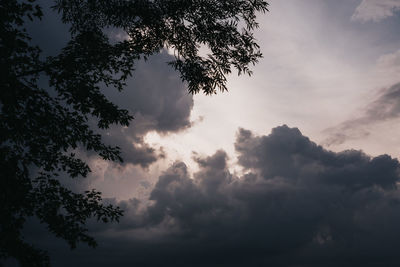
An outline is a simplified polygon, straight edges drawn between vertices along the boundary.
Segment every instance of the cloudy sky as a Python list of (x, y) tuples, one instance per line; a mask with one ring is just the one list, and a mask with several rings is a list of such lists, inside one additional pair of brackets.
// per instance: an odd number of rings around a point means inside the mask
[[(228, 91), (211, 96), (189, 95), (178, 74), (165, 64), (171, 57), (166, 51), (139, 64), (125, 91), (121, 93), (105, 90), (105, 94), (120, 106), (129, 109), (135, 118), (129, 128), (114, 127), (102, 133), (105, 142), (122, 147), (125, 161), (121, 164), (102, 161), (95, 156), (82, 154), (92, 168), (91, 176), (82, 181), (63, 181), (78, 191), (93, 188), (102, 191), (106, 201), (118, 205), (125, 210), (125, 215), (119, 224), (104, 225), (91, 222), (89, 228), (101, 245), (95, 250), (82, 246), (71, 252), (64, 242), (46, 234), (45, 229), (33, 220), (26, 228), (27, 238), (49, 251), (54, 266), (181, 266), (398, 266), (400, 241), (400, 191), (397, 187), (400, 181), (400, 135), (400, 14), (400, 0), (270, 0), (269, 13), (259, 16), (260, 28), (255, 32), (264, 57), (254, 68), (253, 77), (229, 76)], [(60, 25), (56, 14), (47, 14), (44, 20), (31, 26), (35, 42), (46, 48), (48, 54), (54, 53), (65, 42), (66, 26)], [(110, 31), (112, 38), (125, 38), (120, 33)]]

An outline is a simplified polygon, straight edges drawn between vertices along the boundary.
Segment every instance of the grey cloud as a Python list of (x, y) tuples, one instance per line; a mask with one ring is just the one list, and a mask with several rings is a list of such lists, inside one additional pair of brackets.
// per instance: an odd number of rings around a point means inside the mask
[(239, 129), (235, 146), (239, 155), (239, 163), (245, 170), (246, 175), (238, 176), (229, 171), (227, 161), (229, 156), (222, 150), (208, 157), (195, 156), (200, 170), (191, 176), (184, 162), (176, 162), (160, 176), (148, 199), (134, 199), (120, 203), (128, 213), (119, 224), (97, 229), (96, 235), (104, 246), (93, 251), (79, 250), (72, 256), (61, 255), (54, 249), (52, 253), (56, 254), (55, 266), (80, 266), (78, 255), (85, 258), (86, 264), (129, 266), (133, 265), (148, 266), (370, 266), (393, 266), (398, 262), (397, 249), (400, 245), (400, 233), (397, 228), (400, 221), (400, 192), (396, 186), (399, 181), (399, 162), (386, 155), (373, 158), (354, 150), (337, 153), (326, 150), (312, 142), (297, 129), (283, 126), (274, 129), (268, 136), (256, 136), (251, 131)]
[(286, 126), (284, 126), (273, 129), (271, 135), (267, 136), (256, 137), (252, 136), (251, 132), (241, 129), (239, 132), (237, 141), (235, 145), (236, 150), (240, 152), (239, 163), (246, 168), (258, 172), (263, 179), (272, 179), (279, 177), (294, 179), (298, 182), (310, 184), (325, 182), (331, 184), (343, 184), (346, 188), (361, 187), (369, 187), (374, 185), (378, 185), (385, 188), (389, 188), (394, 186), (397, 178), (397, 172), (395, 172), (397, 164), (397, 160), (391, 159), (388, 155), (383, 155), (372, 159), (361, 151), (349, 150), (338, 153), (328, 151), (312, 142), (307, 137), (303, 136), (297, 128), (292, 129)]
[(153, 147), (144, 142), (143, 137), (133, 137), (130, 135), (126, 134), (118, 129), (111, 134), (102, 139), (114, 145), (118, 145), (121, 149), (122, 153), (121, 155), (125, 163), (129, 163), (139, 165), (146, 168), (151, 164), (161, 158), (165, 157), (162, 151), (158, 151)]
[(143, 139), (144, 135), (151, 131), (155, 131), (161, 134), (166, 134), (183, 130), (191, 127), (190, 117), (193, 106), (193, 96), (189, 94), (176, 72), (165, 63), (171, 60), (171, 56), (164, 52), (160, 54), (152, 57), (146, 62), (138, 62), (137, 66), (132, 78), (128, 80), (126, 89), (122, 92), (118, 92), (115, 90), (105, 90), (105, 94), (117, 105), (128, 110), (135, 118), (127, 129), (117, 126), (115, 126), (103, 132), (103, 139), (108, 143), (112, 145), (117, 145), (122, 148), (122, 156), (125, 163), (139, 164), (144, 167), (148, 167), (152, 163), (165, 156), (163, 151), (150, 146)]
[(400, 82), (383, 91), (380, 97), (369, 105), (366, 111), (366, 118), (373, 121), (384, 120), (391, 119), (397, 117), (400, 113)]
[[(129, 163), (147, 167), (158, 159), (164, 157), (164, 152), (159, 149), (146, 144), (143, 137), (150, 131), (155, 131), (162, 135), (183, 130), (191, 126), (190, 116), (193, 105), (193, 96), (189, 94), (187, 88), (181, 80), (178, 73), (166, 64), (175, 58), (164, 51), (157, 55), (151, 56), (147, 61), (141, 60), (135, 63), (135, 70), (132, 77), (127, 81), (127, 85), (124, 91), (119, 92), (114, 88), (102, 88), (105, 95), (115, 104), (130, 111), (135, 118), (128, 129), (115, 126), (105, 131), (100, 131), (103, 135), (104, 141), (109, 145), (121, 147), (125, 163)], [(68, 26), (62, 23), (59, 14), (51, 9), (51, 3), (44, 1), (38, 1), (43, 8), (45, 15), (42, 21), (34, 21), (28, 25), (28, 31), (32, 36), (33, 42), (41, 47), (44, 55), (56, 55), (66, 44), (70, 38)], [(47, 87), (46, 81), (42, 80), (42, 86)], [(90, 122), (95, 126), (95, 120)]]
[(132, 132), (139, 134), (146, 133), (153, 130), (162, 133), (174, 132), (182, 130), (191, 126), (190, 118), (190, 114), (193, 107), (193, 97), (188, 92), (178, 75), (179, 74), (166, 64), (174, 58), (165, 51), (158, 55), (150, 57), (146, 62), (142, 61), (138, 62), (133, 73), (133, 77), (128, 80), (126, 89), (121, 93), (111, 89), (104, 92), (115, 103), (121, 107), (129, 110), (137, 118), (131, 122), (133, 127)]
[(400, 82), (394, 85), (381, 91), (381, 93), (376, 100), (368, 104), (361, 116), (343, 122), (337, 126), (326, 129), (323, 131), (329, 136), (324, 140), (323, 144), (327, 146), (341, 144), (350, 139), (356, 139), (365, 137), (369, 135), (368, 127), (377, 123), (383, 122), (399, 118), (400, 112)]

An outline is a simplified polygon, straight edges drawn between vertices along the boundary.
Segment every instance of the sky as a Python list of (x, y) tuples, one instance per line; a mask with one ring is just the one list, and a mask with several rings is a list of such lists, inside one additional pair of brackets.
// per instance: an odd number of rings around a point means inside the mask
[[(120, 206), (126, 212), (120, 223), (103, 225), (92, 221), (88, 225), (90, 232), (99, 242), (99, 247), (93, 250), (83, 245), (71, 252), (63, 241), (49, 235), (44, 227), (32, 218), (25, 230), (28, 239), (48, 251), (54, 266), (375, 266), (399, 266), (398, 249), (400, 245), (400, 191), (397, 187), (400, 181), (400, 138), (398, 134), (400, 127), (400, 0), (269, 0), (269, 12), (258, 16), (260, 27), (254, 32), (264, 56), (253, 69), (252, 77), (232, 75), (228, 76), (228, 91), (210, 96), (200, 94), (190, 95), (176, 72), (164, 63), (173, 57), (166, 50), (145, 62), (139, 62), (123, 93), (104, 89), (104, 94), (120, 106), (129, 110), (136, 117), (129, 128), (114, 127), (103, 132), (104, 142), (122, 147), (124, 164), (103, 161), (94, 155), (82, 153), (81, 157), (91, 165), (92, 173), (83, 181), (61, 178), (65, 185), (77, 191), (95, 188), (103, 192), (106, 202)], [(30, 27), (34, 40), (50, 55), (65, 43), (68, 27), (59, 23), (56, 14), (46, 13), (45, 18)], [(112, 38), (125, 38), (116, 31), (109, 31)]]

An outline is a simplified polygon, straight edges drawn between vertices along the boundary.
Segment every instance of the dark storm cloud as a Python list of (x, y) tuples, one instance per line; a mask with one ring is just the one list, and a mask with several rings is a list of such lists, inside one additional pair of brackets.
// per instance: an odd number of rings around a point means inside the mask
[(144, 141), (142, 136), (136, 136), (131, 133), (125, 129), (117, 126), (110, 129), (103, 135), (103, 140), (105, 143), (120, 147), (121, 149), (121, 155), (123, 159), (123, 163), (129, 163), (142, 166), (142, 167), (146, 168), (152, 163), (156, 161), (161, 157), (164, 157), (162, 151), (157, 151), (157, 149), (152, 147), (145, 142)]
[(330, 136), (322, 143), (325, 145), (336, 145), (344, 143), (347, 139), (358, 139), (369, 135), (369, 132), (366, 127), (377, 123), (399, 118), (400, 112), (400, 82), (394, 85), (381, 91), (381, 93), (377, 99), (368, 104), (361, 116), (345, 121), (337, 126), (323, 130)]
[(325, 183), (342, 185), (348, 188), (353, 187), (369, 187), (375, 184), (385, 188), (394, 186), (397, 179), (397, 173), (392, 170), (396, 170), (398, 162), (385, 155), (380, 156), (372, 159), (361, 151), (349, 150), (343, 152), (337, 153), (326, 150), (312, 142), (300, 132), (297, 128), (292, 129), (285, 126), (273, 129), (271, 135), (267, 136), (256, 137), (252, 136), (251, 132), (241, 129), (238, 135), (237, 141), (235, 145), (237, 151), (240, 152), (239, 159), (239, 163), (245, 168), (258, 172), (263, 179), (272, 179), (279, 177), (294, 180), (298, 183), (307, 183), (312, 184), (324, 182)]
[[(147, 167), (165, 154), (158, 148), (152, 147), (144, 141), (143, 137), (150, 131), (155, 131), (161, 134), (166, 134), (183, 130), (191, 126), (190, 116), (193, 105), (193, 99), (177, 74), (167, 63), (175, 58), (163, 50), (160, 54), (150, 57), (148, 61), (141, 60), (136, 63), (132, 78), (128, 79), (127, 84), (123, 92), (119, 92), (114, 88), (103, 88), (104, 94), (114, 103), (120, 107), (129, 110), (131, 115), (135, 117), (129, 128), (122, 128), (118, 126), (113, 126), (106, 131), (102, 131), (104, 142), (110, 145), (122, 147), (123, 162)], [(34, 43), (40, 46), (45, 56), (52, 55), (57, 55), (70, 39), (67, 25), (61, 23), (60, 15), (51, 9), (51, 2), (39, 1), (45, 13), (42, 21), (35, 21), (28, 25), (28, 32), (32, 37)], [(123, 34), (116, 29), (109, 32), (110, 40), (116, 39), (116, 33)], [(43, 80), (42, 84), (45, 88), (47, 82)], [(91, 124), (95, 125), (93, 120)]]
[(297, 129), (284, 126), (274, 129), (269, 136), (255, 136), (251, 131), (240, 129), (235, 144), (239, 157), (239, 164), (245, 169), (245, 174), (239, 177), (229, 171), (227, 153), (218, 150), (212, 157), (195, 157), (200, 169), (191, 177), (184, 162), (176, 162), (161, 175), (151, 191), (149, 199), (135, 199), (119, 202), (126, 211), (126, 215), (119, 224), (108, 226), (99, 226), (95, 229), (102, 246), (93, 251), (82, 249), (69, 256), (61, 255), (54, 248), (55, 266), (83, 266), (79, 259), (84, 256), (86, 264), (128, 266), (134, 265), (147, 266), (392, 266), (399, 262), (397, 250), (400, 245), (400, 192), (396, 186), (399, 180), (399, 162), (386, 155), (372, 158), (359, 151), (346, 151), (339, 153), (328, 151), (312, 142)]
[(190, 116), (193, 105), (193, 96), (189, 94), (186, 87), (184, 86), (177, 73), (166, 64), (173, 57), (163, 52), (157, 56), (153, 56), (146, 62), (138, 62), (132, 78), (128, 80), (127, 85), (124, 91), (120, 92), (110, 89), (105, 89), (104, 92), (115, 104), (130, 111), (134, 118), (129, 128), (124, 128), (117, 126), (110, 129), (104, 132), (103, 137), (106, 142), (113, 145), (117, 145), (122, 148), (122, 155), (125, 163), (139, 164), (145, 168), (159, 158), (164, 156), (163, 152), (146, 144), (143, 139), (144, 135), (151, 131), (155, 131), (161, 134), (166, 134), (183, 130), (191, 127)]
[(133, 77), (128, 81), (126, 89), (121, 93), (112, 90), (108, 90), (104, 93), (111, 98), (116, 104), (123, 108), (130, 110), (132, 114), (136, 117), (137, 123), (134, 119), (133, 124), (137, 124), (133, 131), (140, 134), (153, 130), (161, 133), (176, 132), (191, 126), (190, 119), (190, 113), (193, 107), (193, 97), (188, 93), (187, 89), (182, 82), (177, 72), (167, 65), (168, 62), (173, 60), (173, 57), (166, 52), (164, 50), (161, 54), (150, 57), (147, 62), (142, 61), (138, 62), (133, 73)]
[(161, 134), (166, 134), (183, 130), (191, 127), (190, 116), (193, 105), (193, 96), (189, 94), (186, 87), (184, 86), (177, 73), (166, 64), (173, 58), (164, 51), (159, 55), (150, 57), (148, 61), (141, 61), (137, 63), (136, 68), (132, 78), (128, 80), (126, 88), (122, 93), (115, 90), (104, 90), (104, 93), (117, 105), (128, 110), (135, 118), (131, 123), (129, 128), (114, 127), (106, 132), (104, 136), (105, 140), (111, 144), (121, 146), (125, 162), (147, 166), (159, 158), (164, 156), (162, 151), (158, 151), (144, 142), (143, 136), (151, 131), (155, 131)]

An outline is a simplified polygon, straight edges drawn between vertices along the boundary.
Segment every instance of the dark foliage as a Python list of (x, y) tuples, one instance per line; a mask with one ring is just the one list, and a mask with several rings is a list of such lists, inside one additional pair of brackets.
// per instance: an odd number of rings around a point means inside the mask
[[(96, 120), (99, 128), (108, 128), (112, 123), (127, 126), (132, 119), (130, 114), (109, 101), (101, 92), (101, 85), (122, 90), (133, 69), (136, 61), (156, 53), (167, 47), (175, 51), (175, 60), (169, 63), (180, 72), (182, 80), (187, 83), (189, 92), (211, 94), (218, 90), (226, 90), (226, 76), (235, 67), (239, 73), (252, 74), (248, 66), (256, 63), (261, 54), (251, 32), (257, 27), (256, 13), (267, 11), (267, 2), (260, 0), (133, 0), (129, 1), (113, 0), (64, 0), (54, 1), (54, 10), (61, 14), (63, 22), (70, 25), (71, 39), (58, 55), (44, 58), (39, 47), (33, 46), (24, 25), (29, 21), (43, 17), (41, 8), (32, 0), (1, 0), (0, 5), (0, 106), (1, 110), (0, 131), (0, 185), (1, 191), (0, 258), (16, 258), (22, 266), (49, 266), (49, 260), (45, 252), (39, 250), (24, 241), (21, 231), (27, 218), (35, 215), (55, 235), (66, 240), (73, 249), (78, 242), (84, 242), (91, 246), (96, 246), (95, 240), (86, 233), (85, 222), (92, 217), (105, 222), (118, 220), (123, 211), (117, 207), (104, 205), (99, 192), (92, 190), (81, 194), (75, 193), (62, 186), (57, 177), (63, 172), (73, 178), (86, 177), (90, 170), (88, 165), (73, 153), (77, 148), (95, 152), (105, 160), (122, 161), (119, 148), (104, 145), (99, 134), (89, 127), (89, 120)], [(117, 42), (110, 40), (105, 32), (106, 28), (116, 28), (125, 32), (130, 38)], [(206, 57), (201, 55), (202, 46), (210, 51)], [(49, 85), (43, 88), (39, 80), (45, 78)]]

